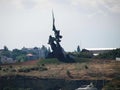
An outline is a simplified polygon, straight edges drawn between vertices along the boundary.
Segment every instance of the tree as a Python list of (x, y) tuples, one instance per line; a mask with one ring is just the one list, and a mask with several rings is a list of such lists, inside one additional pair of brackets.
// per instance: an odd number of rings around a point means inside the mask
[(9, 51), (7, 47), (8, 46), (4, 46), (4, 51)]
[(15, 49), (13, 49), (12, 54), (12, 58), (15, 60), (22, 60), (20, 59), (25, 60), (27, 59), (25, 58), (27, 53), (27, 52), (21, 50)]
[(4, 48), (2, 52), (1, 53), (2, 56), (11, 57), (11, 53), (8, 49), (7, 46), (4, 46)]
[(26, 57), (26, 55), (20, 55), (15, 58), (20, 62), (23, 62), (27, 60)]
[(77, 51), (78, 52), (80, 52), (80, 46), (78, 44)]
[(1, 55), (0, 58), (0, 65), (2, 63), (1, 60)]
[(17, 56), (21, 55), (20, 54), (20, 50), (16, 49), (13, 49), (12, 54), (12, 58), (15, 60)]

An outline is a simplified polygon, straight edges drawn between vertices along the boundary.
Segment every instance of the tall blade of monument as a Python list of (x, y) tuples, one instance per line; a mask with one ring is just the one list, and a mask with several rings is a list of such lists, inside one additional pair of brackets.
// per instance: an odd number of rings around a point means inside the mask
[(53, 31), (56, 30), (55, 23), (54, 13), (52, 9), (52, 13), (53, 23)]

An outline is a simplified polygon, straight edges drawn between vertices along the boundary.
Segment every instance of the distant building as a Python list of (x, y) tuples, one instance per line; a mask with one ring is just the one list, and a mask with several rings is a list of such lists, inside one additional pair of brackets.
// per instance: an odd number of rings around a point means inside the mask
[(23, 47), (21, 50), (28, 53), (30, 49), (28, 48)]
[(30, 53), (26, 55), (27, 59), (30, 60), (34, 60), (38, 58), (34, 55)]
[(1, 63), (4, 64), (11, 63), (15, 63), (16, 61), (11, 58), (9, 58), (5, 56), (1, 56)]
[(0, 62), (1, 64), (14, 63), (17, 61), (13, 60), (13, 58), (8, 58), (7, 56), (3, 56), (2, 53), (4, 50), (5, 49), (0, 49)]
[(96, 56), (100, 54), (106, 53), (112, 50), (117, 49), (115, 48), (88, 48), (86, 49), (92, 52), (94, 56)]
[(116, 61), (120, 61), (120, 57), (116, 57)]
[(50, 49), (47, 49), (44, 45), (40, 48), (36, 47), (32, 48), (26, 48), (24, 47), (23, 46), (22, 51), (27, 52), (27, 55), (26, 55), (28, 59), (32, 60), (35, 59), (46, 58), (47, 54), (48, 56), (49, 50)]

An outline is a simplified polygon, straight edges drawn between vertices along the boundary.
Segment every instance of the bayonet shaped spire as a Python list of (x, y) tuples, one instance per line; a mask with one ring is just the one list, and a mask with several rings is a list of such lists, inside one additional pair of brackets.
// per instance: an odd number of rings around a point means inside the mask
[(60, 44), (58, 43), (62, 41), (60, 40), (62, 37), (60, 34), (60, 30), (57, 30), (55, 26), (55, 20), (53, 10), (52, 11), (53, 23), (53, 29), (55, 37), (55, 39), (56, 43)]
[(56, 30), (55, 23), (54, 13), (52, 9), (52, 13), (53, 21), (53, 31), (55, 31)]

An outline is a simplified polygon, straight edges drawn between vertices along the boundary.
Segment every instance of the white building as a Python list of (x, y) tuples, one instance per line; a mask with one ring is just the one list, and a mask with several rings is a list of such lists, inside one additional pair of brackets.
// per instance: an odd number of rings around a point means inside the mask
[(116, 61), (120, 61), (120, 57), (116, 57)]

